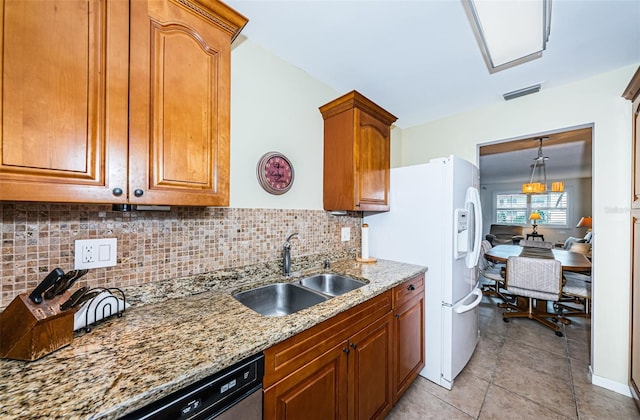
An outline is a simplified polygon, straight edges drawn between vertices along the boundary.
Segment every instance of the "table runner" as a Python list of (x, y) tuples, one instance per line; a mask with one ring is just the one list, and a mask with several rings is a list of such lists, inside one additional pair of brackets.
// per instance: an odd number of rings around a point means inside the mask
[(535, 258), (539, 258), (554, 259), (554, 255), (551, 249), (542, 248), (534, 247), (522, 247), (522, 250), (519, 256), (524, 257)]

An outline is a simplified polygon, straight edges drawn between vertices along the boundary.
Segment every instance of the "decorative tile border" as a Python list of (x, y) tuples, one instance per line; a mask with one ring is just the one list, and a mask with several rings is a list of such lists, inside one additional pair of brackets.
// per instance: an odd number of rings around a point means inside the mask
[[(57, 267), (67, 271), (73, 268), (74, 240), (108, 237), (118, 238), (118, 264), (114, 267), (95, 269), (78, 281), (77, 287), (124, 287), (270, 262), (280, 266), (283, 242), (290, 233), (298, 232), (300, 237), (293, 239), (291, 253), (294, 264), (300, 257), (318, 254), (347, 253), (355, 255), (360, 242), (361, 214), (352, 212), (345, 216), (334, 216), (320, 210), (304, 210), (173, 207), (170, 212), (114, 212), (106, 205), (17, 203), (0, 203), (0, 228), (2, 233), (0, 277), (0, 308), (6, 307), (14, 297), (35, 287), (49, 271)], [(340, 227), (351, 227), (351, 241), (340, 242)]]

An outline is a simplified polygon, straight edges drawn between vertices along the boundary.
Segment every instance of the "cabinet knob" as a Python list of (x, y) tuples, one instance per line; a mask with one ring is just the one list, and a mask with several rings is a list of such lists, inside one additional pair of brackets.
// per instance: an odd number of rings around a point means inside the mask
[(346, 347), (342, 349), (343, 351), (344, 352), (348, 354), (350, 350), (348, 349), (350, 348)]
[(357, 347), (357, 344), (355, 343), (350, 343), (350, 346), (354, 349), (358, 348)]
[(134, 195), (137, 197), (139, 197), (143, 196), (144, 193), (143, 190), (139, 189), (137, 189), (134, 191)]
[(410, 284), (407, 288), (407, 290), (411, 291), (415, 290), (415, 288), (413, 284)]
[(121, 196), (123, 194), (123, 190), (120, 188), (117, 187), (113, 189), (112, 192), (114, 196)]
[(400, 315), (399, 314), (395, 314), (394, 316), (396, 319), (400, 319)]

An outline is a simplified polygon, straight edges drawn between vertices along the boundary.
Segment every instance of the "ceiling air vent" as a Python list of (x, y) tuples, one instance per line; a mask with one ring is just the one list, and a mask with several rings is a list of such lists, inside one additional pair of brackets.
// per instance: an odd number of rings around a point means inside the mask
[(541, 88), (541, 84), (537, 84), (535, 85), (534, 85), (517, 90), (513, 91), (503, 94), (503, 98), (508, 101), (509, 100), (517, 98), (523, 96), (539, 92)]

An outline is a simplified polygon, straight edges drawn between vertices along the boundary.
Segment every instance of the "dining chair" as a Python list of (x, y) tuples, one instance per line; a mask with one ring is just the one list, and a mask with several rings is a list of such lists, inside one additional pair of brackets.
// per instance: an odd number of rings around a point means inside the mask
[[(496, 264), (489, 261), (483, 256), (492, 246), (488, 240), (483, 240), (480, 249), (480, 255), (478, 261), (478, 274), (480, 278), (481, 286), (483, 295), (488, 296), (494, 296), (499, 298), (507, 303), (507, 299), (500, 290), (500, 289), (505, 287), (505, 264)], [(483, 278), (487, 281), (482, 281)]]
[(591, 276), (579, 273), (564, 272), (565, 283), (562, 290), (562, 298), (553, 305), (562, 317), (577, 317), (590, 318), (591, 314)]
[[(556, 322), (561, 318), (558, 314), (547, 312), (546, 301), (551, 301), (555, 302), (561, 299), (562, 293), (562, 267), (560, 261), (552, 259), (512, 256), (507, 259), (505, 284), (507, 293), (527, 298), (529, 304), (525, 307), (507, 303), (499, 306), (511, 310), (503, 313), (503, 321), (508, 322), (510, 318), (527, 318), (535, 320), (552, 329), (558, 337), (564, 336)], [(545, 301), (545, 306), (541, 308), (536, 305)], [(536, 304), (534, 307), (534, 299)]]
[(523, 247), (530, 247), (548, 249), (552, 249), (554, 245), (550, 242), (531, 240), (522, 239), (521, 241), (520, 239), (519, 245)]

